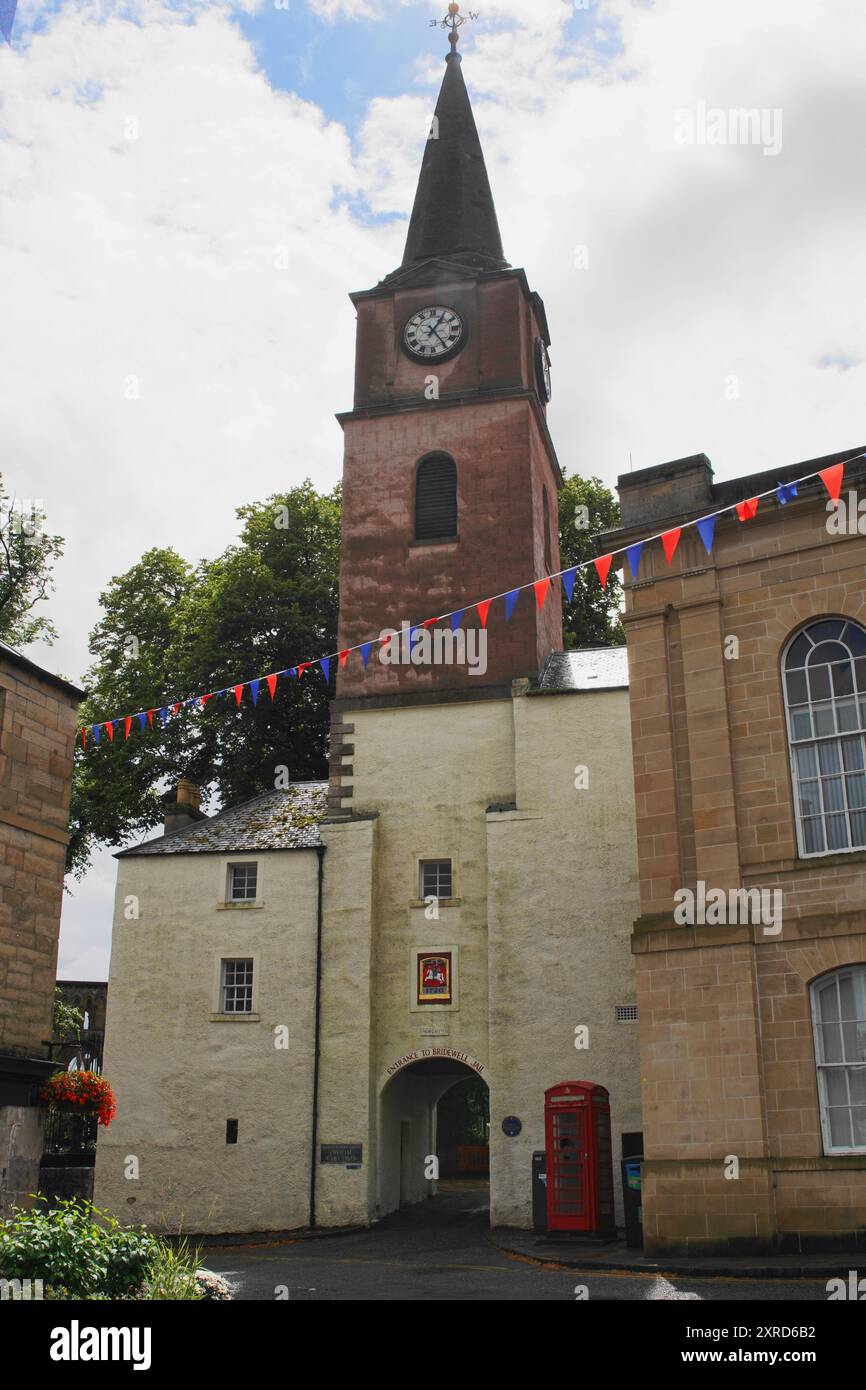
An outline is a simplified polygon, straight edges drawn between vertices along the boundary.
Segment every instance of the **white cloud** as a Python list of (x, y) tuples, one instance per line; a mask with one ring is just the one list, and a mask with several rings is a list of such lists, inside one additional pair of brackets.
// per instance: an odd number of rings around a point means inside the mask
[[(339, 476), (342, 437), (332, 415), (351, 404), (354, 317), (346, 291), (371, 286), (401, 260), (404, 225), (362, 227), (347, 210), (346, 198), (365, 200), (376, 213), (408, 212), (442, 64), (440, 50), (423, 42), (400, 97), (373, 101), (354, 139), (310, 103), (271, 90), (225, 8), (189, 0), (186, 14), (151, 0), (139, 24), (124, 20), (120, 1), (104, 0), (95, 8), (69, 9), (18, 50), (0, 49), (0, 175), (5, 193), (0, 239), (5, 331), (0, 337), (0, 423), (5, 473), (20, 495), (45, 498), (50, 524), (69, 538), (53, 612), (63, 633), (55, 664), (79, 677), (99, 589), (152, 545), (173, 544), (190, 558), (216, 553), (234, 533), (234, 506), (310, 475), (323, 487)], [(866, 348), (861, 309), (865, 265), (861, 133), (866, 124), (865, 37), (860, 0), (725, 0), (599, 1), (585, 25), (564, 31), (565, 3), (492, 0), (461, 46), (508, 254), (545, 298), (552, 328), (555, 391), (550, 424), (564, 465), (614, 481), (633, 455), (636, 468), (705, 449), (725, 477), (862, 443)], [(768, 159), (756, 148), (676, 145), (675, 112), (699, 104), (782, 109), (783, 152)], [(71, 906), (70, 929), (91, 911), (85, 887)], [(597, 35), (616, 28), (622, 49), (608, 59)], [(388, 25), (357, 33), (382, 55)], [(360, 13), (361, 4), (319, 2), (320, 13)], [(128, 376), (139, 378), (140, 400), (123, 399)], [(288, 271), (273, 269), (277, 247), (287, 247)], [(589, 269), (574, 268), (577, 246), (588, 247)], [(87, 931), (107, 920), (99, 897)], [(129, 116), (140, 122), (137, 141), (124, 134)]]

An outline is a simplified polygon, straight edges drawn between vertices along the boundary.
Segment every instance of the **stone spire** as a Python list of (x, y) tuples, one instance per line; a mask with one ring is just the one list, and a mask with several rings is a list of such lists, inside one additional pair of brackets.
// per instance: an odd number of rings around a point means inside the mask
[(435, 258), (457, 261), (486, 271), (506, 268), (497, 217), (478, 134), (461, 69), (461, 57), (457, 50), (458, 5), (449, 6), (450, 20), (442, 21), (451, 28), (451, 47), (422, 166), (402, 264), (403, 270)]

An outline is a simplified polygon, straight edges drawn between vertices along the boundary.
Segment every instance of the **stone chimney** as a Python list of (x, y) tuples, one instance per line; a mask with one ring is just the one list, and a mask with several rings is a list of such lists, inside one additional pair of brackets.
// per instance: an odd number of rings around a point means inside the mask
[(179, 781), (175, 795), (169, 793), (164, 800), (164, 833), (168, 834), (206, 818), (200, 807), (201, 799), (199, 789), (188, 779), (184, 778)]

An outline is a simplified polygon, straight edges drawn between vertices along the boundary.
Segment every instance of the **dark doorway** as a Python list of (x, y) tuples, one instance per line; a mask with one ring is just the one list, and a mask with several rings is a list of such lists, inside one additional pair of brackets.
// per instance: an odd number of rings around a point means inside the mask
[(441, 1178), (489, 1177), (489, 1092), (485, 1083), (477, 1076), (470, 1076), (454, 1086), (439, 1099), (437, 1110), (437, 1144)]

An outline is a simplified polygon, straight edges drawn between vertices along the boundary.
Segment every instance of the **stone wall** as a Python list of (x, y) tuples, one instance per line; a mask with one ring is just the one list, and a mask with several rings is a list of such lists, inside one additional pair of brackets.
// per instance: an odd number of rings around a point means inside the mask
[[(802, 858), (798, 852), (781, 671), (783, 649), (797, 629), (816, 617), (845, 616), (866, 624), (866, 537), (829, 531), (825, 489), (816, 483), (801, 485), (799, 499), (783, 508), (764, 500), (754, 521), (720, 518), (711, 558), (695, 532), (686, 530), (670, 569), (659, 544), (646, 547), (638, 581), (628, 588), (627, 612), (641, 907), (634, 937), (640, 1017), (646, 1151), (644, 1210), (648, 1249), (661, 1251), (812, 1246), (862, 1240), (866, 1225), (866, 1156), (823, 1154), (809, 988), (819, 975), (842, 965), (866, 962), (866, 851)], [(775, 477), (746, 479), (711, 490), (707, 460), (697, 459), (621, 479), (625, 521), (661, 528), (773, 487)], [(701, 882), (709, 888), (779, 890), (782, 904), (781, 933), (766, 932), (761, 924), (677, 926), (673, 918), (674, 894)], [(838, 460), (828, 459), (787, 472), (792, 477)], [(740, 1162), (739, 1179), (724, 1175), (732, 1157)], [(638, 534), (624, 529), (613, 543), (628, 544)], [(862, 465), (850, 465), (850, 480), (863, 479)]]
[(0, 654), (0, 702), (3, 722), (0, 737), (0, 1050), (44, 1056), (43, 1042), (50, 1040), (60, 912), (62, 898), (76, 713), (75, 691), (50, 677)]
[(0, 653), (0, 1217), (15, 1203), (26, 1205), (37, 1184), (43, 1134), (36, 1100), (41, 1083), (52, 1070), (45, 1047), (52, 1035), (53, 1002), (63, 885), (77, 705), (81, 692), (5, 648)]
[[(292, 1229), (307, 1225), (311, 1142), (318, 862), (315, 850), (232, 854), (202, 853), (120, 858), (112, 942), (104, 1070), (115, 1091), (119, 1112), (109, 1128), (101, 1131), (97, 1151), (95, 1201), (121, 1218), (172, 1231), (218, 1232)], [(253, 1009), (251, 1016), (219, 1017), (220, 960), (249, 957), (254, 960)], [(225, 905), (225, 885), (229, 862), (259, 863), (259, 896), (254, 906)], [(238, 1120), (238, 1143), (226, 1143), (226, 1120)], [(288, 1027), (288, 1048), (278, 1047), (276, 1029)]]

